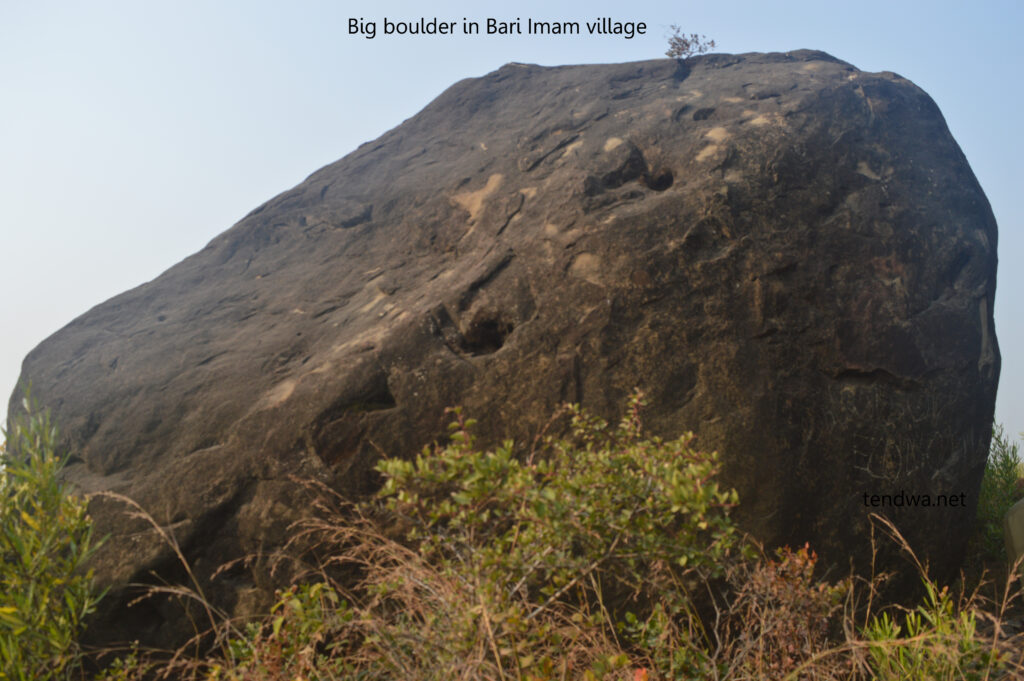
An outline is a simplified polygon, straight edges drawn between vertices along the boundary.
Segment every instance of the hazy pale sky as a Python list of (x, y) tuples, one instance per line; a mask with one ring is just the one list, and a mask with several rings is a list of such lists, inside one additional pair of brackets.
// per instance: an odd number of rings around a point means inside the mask
[[(1004, 361), (996, 417), (1013, 434), (1024, 431), (1024, 326), (1016, 296), (1024, 287), (1024, 222), (1021, 130), (1024, 6), (1019, 0), (934, 1), (866, 0), (853, 4), (813, 0), (702, 2), (476, 2), (178, 1), (98, 0), (92, 1), (0, 0), (0, 415), (2, 419), (24, 356), (40, 341), (98, 303), (151, 279), (201, 247), (259, 204), (410, 117), (456, 80), (483, 75), (511, 61), (550, 65), (640, 60), (663, 57), (670, 23), (714, 38), (720, 52), (823, 50), (866, 71), (894, 71), (918, 84), (935, 99), (992, 204), (1000, 231), (996, 326)], [(647, 35), (633, 37), (531, 36), (384, 36), (383, 20), (500, 20), (591, 21), (600, 17), (647, 24)], [(376, 38), (348, 34), (352, 19), (377, 22)]]

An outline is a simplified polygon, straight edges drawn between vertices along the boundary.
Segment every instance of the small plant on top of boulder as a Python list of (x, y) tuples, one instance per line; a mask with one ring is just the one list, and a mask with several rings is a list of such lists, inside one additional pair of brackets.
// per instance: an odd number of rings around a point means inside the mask
[(672, 33), (668, 38), (669, 49), (665, 53), (667, 57), (683, 60), (697, 54), (703, 54), (713, 49), (716, 45), (714, 40), (707, 41), (706, 36), (693, 33), (686, 35), (678, 25), (670, 25)]

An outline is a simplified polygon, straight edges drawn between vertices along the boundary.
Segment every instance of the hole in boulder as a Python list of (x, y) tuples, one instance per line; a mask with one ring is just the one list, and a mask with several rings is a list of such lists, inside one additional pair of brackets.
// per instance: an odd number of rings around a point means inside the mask
[(656, 174), (651, 174), (644, 177), (646, 186), (655, 191), (661, 192), (666, 190), (671, 187), (674, 181), (673, 173), (669, 170), (664, 171)]
[(397, 406), (396, 399), (388, 387), (386, 374), (380, 372), (369, 378), (358, 390), (346, 391), (329, 407), (320, 414), (317, 421), (318, 425), (328, 424), (339, 419), (343, 419), (348, 415), (387, 410)]
[(503, 346), (506, 339), (514, 328), (513, 324), (499, 318), (484, 318), (471, 323), (463, 335), (463, 349), (473, 355), (486, 355), (497, 351)]
[(345, 405), (344, 409), (348, 412), (352, 413), (357, 412), (368, 412), (388, 410), (397, 407), (397, 401), (387, 385), (386, 379), (382, 376), (380, 381), (369, 391), (358, 399), (352, 401)]

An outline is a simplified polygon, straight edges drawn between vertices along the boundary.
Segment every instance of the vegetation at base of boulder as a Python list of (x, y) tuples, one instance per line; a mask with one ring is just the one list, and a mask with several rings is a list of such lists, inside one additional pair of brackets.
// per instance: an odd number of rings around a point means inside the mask
[[(830, 628), (837, 615), (842, 614), (853, 592), (854, 582), (850, 577), (833, 584), (814, 577), (818, 557), (807, 545), (795, 551), (787, 547), (777, 550), (773, 559), (761, 556), (759, 560), (741, 562), (732, 566), (729, 583), (733, 588), (725, 606), (727, 614), (719, 636), (723, 643), (717, 657), (729, 663), (729, 668), (719, 678), (781, 679), (799, 671), (806, 662), (831, 647)], [(821, 665), (831, 671), (852, 672), (851, 659), (838, 656)]]
[(0, 651), (0, 680), (39, 681), (70, 678), (79, 670), (81, 655), (76, 639), (82, 628), (84, 617), (94, 610), (101, 596), (92, 589), (92, 573), (83, 567), (97, 546), (92, 540), (92, 527), (83, 499), (71, 495), (58, 476), (66, 460), (57, 451), (57, 432), (46, 412), (38, 413), (27, 398), (23, 403), (25, 412), (15, 421), (11, 432), (6, 434), (6, 451), (0, 446)]
[[(644, 435), (640, 415), (644, 399), (637, 393), (616, 426), (568, 405), (555, 418), (567, 436), (542, 438), (527, 452), (508, 441), (491, 450), (479, 449), (473, 437), (474, 422), (456, 408), (448, 444), (427, 448), (414, 460), (384, 458), (377, 466), (384, 483), (375, 499), (355, 505), (318, 485), (315, 518), (297, 527), (293, 548), (304, 547), (318, 559), (308, 577), (279, 592), (277, 602), (265, 619), (238, 624), (206, 604), (207, 640), (215, 643), (205, 656), (196, 656), (198, 636), (187, 648), (162, 655), (134, 650), (110, 663), (97, 680), (190, 679), (237, 681), (366, 679), (626, 680), (1011, 679), (1024, 673), (1024, 640), (1003, 630), (1004, 618), (1021, 597), (1018, 572), (1010, 571), (999, 598), (986, 600), (979, 589), (959, 594), (933, 582), (919, 562), (925, 597), (917, 607), (878, 606), (878, 587), (885, 578), (827, 580), (817, 573), (817, 556), (809, 546), (766, 553), (736, 530), (730, 516), (739, 499), (717, 483), (718, 456), (696, 449), (691, 435), (667, 441)], [(82, 654), (74, 640), (99, 599), (84, 563), (95, 549), (84, 500), (70, 495), (60, 480), (55, 427), (26, 404), (26, 414), (12, 429), (0, 479), (0, 573), (4, 590), (0, 607), (0, 679), (83, 679)], [(979, 504), (979, 538), (1019, 495), (1019, 451), (997, 430)], [(206, 602), (194, 578), (192, 588), (156, 587)], [(912, 551), (890, 522), (875, 520), (912, 557)], [(181, 561), (186, 560), (171, 535), (165, 534)], [(143, 510), (129, 500), (133, 516)]]
[(968, 553), (972, 561), (978, 563), (1005, 563), (1007, 551), (1004, 536), (1004, 518), (1008, 510), (1019, 500), (1024, 497), (1024, 463), (1020, 458), (1019, 443), (1011, 441), (1001, 426), (996, 426), (993, 432), (987, 463), (979, 493), (974, 534)]
[(679, 25), (670, 25), (671, 33), (668, 38), (669, 49), (664, 53), (670, 58), (685, 59), (698, 54), (703, 54), (713, 49), (716, 45), (714, 40), (707, 41), (706, 36), (693, 33), (686, 35)]
[[(387, 458), (377, 467), (387, 480), (380, 494), (387, 508), (406, 529), (405, 537), (424, 566), (429, 565), (450, 583), (469, 586), (462, 596), (471, 615), (452, 639), (442, 642), (437, 654), (467, 655), (480, 641), (477, 636), (462, 639), (465, 631), (480, 631), (491, 653), (480, 660), (480, 672), (496, 678), (543, 676), (559, 665), (559, 651), (574, 637), (559, 635), (566, 623), (577, 623), (587, 632), (587, 645), (580, 648), (572, 667), (597, 672), (616, 667), (623, 648), (650, 655), (661, 637), (679, 640), (677, 667), (686, 668), (699, 659), (701, 633), (692, 590), (721, 575), (739, 546), (739, 535), (728, 514), (737, 501), (736, 492), (718, 487), (716, 455), (693, 450), (691, 435), (668, 441), (642, 437), (639, 415), (641, 399), (635, 395), (617, 428), (570, 406), (571, 437), (564, 439), (549, 438), (521, 462), (514, 455), (511, 441), (486, 453), (473, 446), (472, 423), (457, 411), (450, 445), (425, 451), (414, 461)], [(398, 571), (395, 594), (407, 591)], [(388, 597), (390, 584), (376, 593)]]
[[(958, 597), (931, 581), (918, 563), (927, 596), (917, 608), (879, 607), (877, 586), (885, 579), (825, 581), (817, 572), (817, 556), (810, 547), (780, 549), (769, 556), (737, 532), (730, 517), (737, 495), (717, 484), (717, 456), (696, 449), (691, 436), (665, 441), (644, 435), (639, 416), (642, 400), (637, 394), (615, 427), (572, 406), (563, 410), (569, 436), (543, 438), (528, 452), (507, 441), (491, 451), (476, 447), (472, 422), (456, 409), (449, 444), (425, 449), (415, 460), (385, 459), (377, 465), (385, 484), (374, 500), (354, 506), (324, 486), (316, 486), (316, 518), (298, 526), (292, 549), (303, 546), (318, 558), (308, 578), (281, 592), (269, 617), (243, 626), (225, 621), (214, 640), (223, 641), (207, 657), (132, 655), (110, 667), (102, 679), (122, 681), (153, 678), (218, 680), (467, 679), (534, 681), (553, 679), (708, 680), (887, 679), (1010, 679), (1024, 671), (1021, 641), (1002, 632), (1001, 623), (1021, 590), (1017, 582), (1008, 581), (998, 602), (985, 601), (977, 591)], [(878, 518), (879, 525), (909, 552), (895, 527)]]
[(1004, 656), (994, 641), (987, 641), (978, 634), (978, 612), (973, 609), (955, 609), (948, 588), (938, 589), (932, 581), (925, 580), (926, 602), (898, 617), (886, 612), (872, 619), (865, 632), (873, 678), (882, 681), (900, 681), (908, 679), (982, 679), (1005, 669)]

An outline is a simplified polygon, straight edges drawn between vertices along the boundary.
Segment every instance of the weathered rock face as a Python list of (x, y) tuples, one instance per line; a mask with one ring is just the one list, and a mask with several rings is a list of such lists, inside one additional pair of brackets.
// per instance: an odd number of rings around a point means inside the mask
[[(202, 250), (154, 280), (98, 306), (45, 341), (25, 360), (23, 376), (61, 424), (76, 457), (67, 475), (86, 491), (115, 490), (136, 500), (174, 533), (203, 580), (229, 559), (279, 548), (305, 503), (290, 475), (323, 479), (348, 492), (369, 489), (377, 453), (410, 454), (444, 433), (444, 406), (460, 404), (480, 420), (484, 442), (509, 433), (526, 442), (561, 401), (577, 401), (606, 416), (616, 415), (635, 385), (652, 399), (646, 423), (665, 437), (693, 429), (704, 447), (722, 452), (726, 481), (740, 491), (742, 524), (768, 543), (809, 543), (840, 565), (868, 560), (869, 512), (888, 512), (939, 572), (957, 565), (985, 461), (1000, 361), (992, 321), (997, 232), (988, 203), (932, 100), (897, 74), (866, 74), (819, 51), (550, 68), (516, 64), (454, 85), (416, 116), (258, 208)], [(95, 500), (92, 513), (110, 535), (99, 562), (99, 577), (115, 586), (98, 630), (104, 638), (173, 638), (182, 619), (175, 608), (150, 601), (124, 611), (125, 585), (154, 571), (179, 579), (169, 548), (113, 501)], [(216, 602), (240, 612), (266, 603), (268, 584), (259, 567), (237, 565), (206, 587)], [(870, 495), (964, 495), (966, 507), (872, 508)]]

